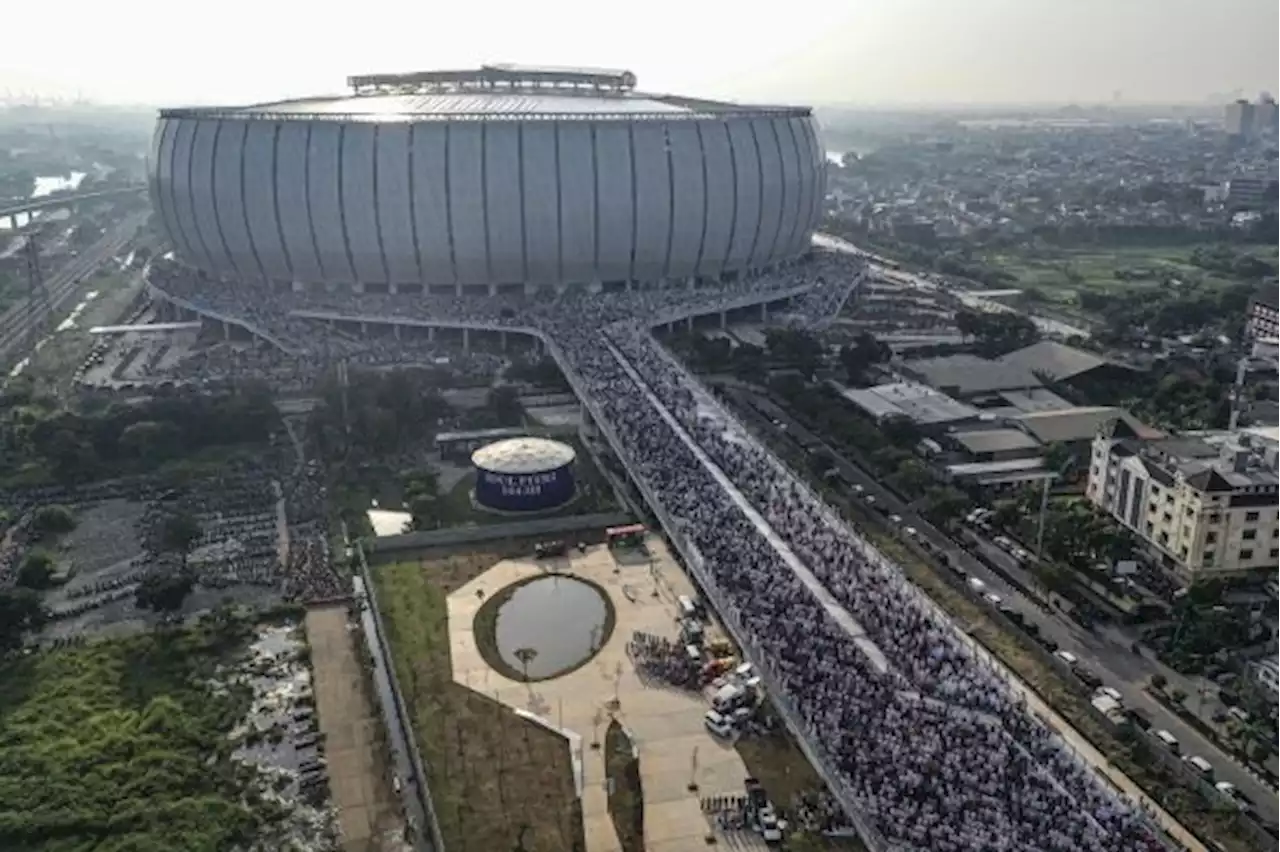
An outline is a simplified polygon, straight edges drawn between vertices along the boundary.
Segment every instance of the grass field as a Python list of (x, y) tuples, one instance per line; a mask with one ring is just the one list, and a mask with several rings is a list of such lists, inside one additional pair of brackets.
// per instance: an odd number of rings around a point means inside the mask
[(414, 734), (428, 771), (430, 788), (445, 844), (451, 852), (495, 852), (522, 848), (526, 852), (573, 852), (584, 848), (579, 804), (575, 793), (569, 747), (560, 737), (519, 716), (504, 705), (452, 681), (446, 595), (504, 558), (497, 552), (450, 555), (375, 567), (373, 574), (399, 681), (413, 718)]
[(621, 846), (621, 852), (644, 852), (644, 801), (638, 757), (634, 756), (635, 746), (617, 719), (610, 722), (606, 731), (604, 743), (607, 778), (611, 781), (608, 799), (610, 815)]
[[(1117, 292), (1161, 287), (1164, 274), (1204, 281), (1207, 286), (1226, 286), (1237, 280), (1195, 266), (1188, 261), (1194, 246), (1171, 247), (1128, 247), (1101, 249), (1048, 249), (1037, 252), (991, 253), (981, 257), (986, 263), (1017, 276), (1020, 286), (1038, 288), (1049, 298), (1069, 303), (1077, 291)], [(1149, 270), (1150, 274), (1122, 281), (1115, 276), (1116, 269)], [(1249, 249), (1255, 256), (1275, 262), (1276, 248), (1259, 246)]]
[(261, 834), (271, 809), (251, 789), (255, 771), (232, 761), (229, 733), (249, 708), (248, 688), (217, 689), (212, 681), (219, 663), (230, 660), (243, 645), (247, 631), (234, 629), (216, 632), (197, 630), (143, 635), (13, 659), (0, 666), (0, 849), (54, 852), (94, 849), (211, 852), (243, 847)]

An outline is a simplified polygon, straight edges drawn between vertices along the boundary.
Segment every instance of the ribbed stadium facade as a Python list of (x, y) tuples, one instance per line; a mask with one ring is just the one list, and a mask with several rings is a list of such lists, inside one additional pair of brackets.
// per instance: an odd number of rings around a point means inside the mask
[(629, 72), (521, 70), (504, 66), (473, 71), (353, 78), (351, 94), (233, 108), (168, 109), (160, 113), (150, 158), (151, 193), (160, 222), (182, 261), (217, 278), (389, 291), (528, 288), (709, 279), (775, 266), (806, 252), (821, 210), (824, 188), (824, 154), (810, 110), (796, 107), (758, 107), (636, 93)]

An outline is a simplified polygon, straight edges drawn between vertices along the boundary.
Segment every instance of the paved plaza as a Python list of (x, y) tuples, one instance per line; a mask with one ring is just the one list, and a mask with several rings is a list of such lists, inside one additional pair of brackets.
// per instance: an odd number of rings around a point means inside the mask
[[(616, 852), (621, 848), (608, 811), (603, 750), (590, 748), (593, 740), (602, 742), (611, 714), (628, 730), (637, 745), (645, 804), (645, 835), (647, 852), (676, 852), (703, 847), (710, 825), (700, 808), (699, 796), (742, 793), (747, 770), (734, 748), (707, 733), (701, 720), (708, 705), (699, 695), (642, 684), (626, 654), (626, 644), (636, 630), (670, 638), (676, 635), (676, 596), (695, 594), (689, 581), (656, 536), (647, 539), (654, 569), (644, 562), (619, 563), (604, 545), (553, 560), (507, 559), (453, 593), (447, 601), (454, 680), (567, 732), (576, 763), (581, 766), (581, 794), (588, 852)], [(475, 614), (486, 599), (508, 584), (553, 571), (592, 580), (608, 593), (616, 610), (616, 628), (592, 661), (563, 677), (527, 684), (509, 680), (490, 668), (480, 655), (472, 631)], [(735, 846), (752, 845), (754, 838), (740, 835)], [(698, 790), (688, 790), (693, 780)]]

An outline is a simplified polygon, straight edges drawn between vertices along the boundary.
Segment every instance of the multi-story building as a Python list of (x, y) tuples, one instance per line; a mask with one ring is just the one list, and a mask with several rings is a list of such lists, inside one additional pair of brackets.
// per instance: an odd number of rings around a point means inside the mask
[(1262, 286), (1250, 301), (1246, 322), (1246, 332), (1250, 338), (1257, 340), (1262, 339), (1274, 339), (1280, 336), (1280, 298), (1278, 294), (1276, 282), (1272, 280)]
[(1278, 534), (1277, 443), (1274, 436), (1263, 436), (1254, 431), (1230, 433), (1207, 433), (1143, 441), (1127, 423), (1119, 419), (1103, 427), (1093, 441), (1087, 493), (1088, 499), (1142, 539), (1162, 565), (1190, 581), (1274, 571), (1280, 562), (1280, 540)]
[(1239, 99), (1227, 105), (1224, 112), (1224, 128), (1228, 135), (1243, 137), (1247, 137), (1252, 134), (1254, 126), (1256, 109), (1255, 105), (1244, 99)]
[(1266, 195), (1269, 184), (1268, 180), (1258, 177), (1235, 177), (1226, 182), (1225, 202), (1228, 207), (1234, 210), (1260, 210), (1266, 206)]
[(1271, 97), (1264, 94), (1258, 101), (1255, 107), (1253, 126), (1256, 133), (1275, 135), (1280, 124), (1280, 112), (1278, 112), (1277, 102)]

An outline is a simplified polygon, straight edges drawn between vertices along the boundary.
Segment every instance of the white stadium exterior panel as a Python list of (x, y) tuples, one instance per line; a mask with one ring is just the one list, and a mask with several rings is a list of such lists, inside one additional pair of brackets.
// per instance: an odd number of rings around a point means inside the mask
[(310, 202), (311, 189), (307, 180), (309, 143), (313, 125), (283, 121), (275, 141), (273, 159), (277, 201), (277, 213), (292, 271), (297, 280), (322, 282), (327, 280), (322, 272), (316, 251), (316, 237)]
[(412, 169), (410, 178), (417, 243), (423, 283), (428, 286), (456, 284), (458, 280), (454, 265), (453, 247), (449, 229), (447, 161), (448, 125), (442, 124), (411, 125)]
[(217, 217), (217, 200), (213, 182), (213, 173), (216, 166), (215, 147), (222, 125), (221, 121), (197, 123), (193, 142), (191, 182), (196, 225), (202, 237), (202, 242), (208, 249), (211, 261), (219, 272), (226, 274), (238, 274), (230, 257)]
[(749, 121), (730, 121), (728, 126), (731, 148), (730, 159), (735, 175), (736, 212), (733, 221), (733, 233), (725, 265), (725, 271), (735, 271), (747, 268), (760, 230), (761, 208), (761, 174), (758, 147)]
[(750, 267), (766, 265), (774, 256), (774, 252), (782, 222), (782, 211), (785, 200), (780, 146), (773, 121), (766, 119), (752, 119), (751, 123), (752, 133), (755, 139), (760, 158), (761, 196), (761, 208), (759, 229), (749, 262)]
[(390, 283), (417, 284), (421, 282), (421, 274), (418, 268), (411, 197), (410, 140), (410, 127), (403, 125), (378, 125), (377, 130), (376, 157), (376, 188), (378, 223)]
[(264, 275), (279, 281), (290, 281), (301, 276), (295, 276), (290, 254), (284, 242), (283, 229), (278, 212), (278, 192), (276, 147), (281, 125), (274, 122), (249, 122), (246, 126), (243, 144), (243, 179), (245, 209), (251, 252), (254, 263)]
[(800, 190), (799, 173), (799, 155), (790, 120), (772, 118), (771, 122), (780, 147), (782, 174), (783, 200), (778, 236), (771, 253), (774, 257), (787, 255), (793, 242), (793, 236), (797, 226)]
[(523, 189), (522, 193), (527, 283), (536, 287), (553, 286), (561, 280), (559, 261), (560, 237), (560, 186), (558, 176), (557, 125), (550, 123), (522, 122)]
[(248, 125), (242, 122), (221, 121), (214, 142), (212, 188), (214, 209), (217, 225), (228, 263), (237, 276), (243, 279), (260, 278), (262, 274), (255, 261), (245, 217), (243, 191), (244, 139)]
[(488, 282), (488, 260), (485, 212), (483, 143), (484, 124), (476, 123), (450, 125), (447, 150), (449, 220), (456, 268), (459, 282), (464, 285), (476, 285)]
[(195, 221), (196, 194), (191, 179), (195, 131), (201, 122), (181, 121), (175, 129), (171, 160), (172, 178), (171, 185), (174, 198), (175, 220), (185, 253), (196, 260), (198, 265), (213, 272), (218, 271), (202, 242)]
[(783, 252), (788, 256), (796, 255), (810, 238), (807, 232), (810, 211), (817, 186), (815, 171), (807, 130), (808, 121), (790, 118), (787, 123), (795, 144), (798, 158), (798, 174), (796, 180), (798, 191), (798, 204), (795, 216), (794, 228), (787, 243), (783, 248)]
[(355, 276), (350, 263), (350, 253), (346, 233), (341, 191), (342, 173), (342, 144), (345, 127), (338, 123), (318, 123), (312, 126), (307, 159), (307, 171), (309, 211), (323, 279), (326, 283), (355, 280)]
[(522, 245), (521, 165), (520, 150), (522, 141), (518, 123), (494, 123), (485, 125), (485, 183), (484, 204), (489, 262), (489, 280), (498, 284), (522, 284), (525, 278)]
[(808, 140), (810, 152), (810, 158), (814, 184), (812, 200), (806, 225), (806, 233), (810, 235), (816, 230), (821, 218), (823, 201), (825, 197), (826, 175), (826, 165), (825, 150), (817, 136), (816, 127), (812, 121), (804, 121), (802, 127)]
[(601, 281), (625, 281), (631, 277), (632, 248), (635, 235), (635, 208), (632, 187), (632, 159), (630, 125), (622, 122), (598, 124), (596, 135), (596, 169), (597, 195), (601, 202), (598, 219), (599, 232), (598, 243), (597, 274)]
[(375, 125), (347, 125), (342, 141), (341, 196), (346, 238), (356, 279), (362, 281), (385, 282), (390, 278), (383, 258), (382, 243), (376, 200), (378, 185), (376, 169), (376, 146), (379, 127)]
[(673, 202), (673, 227), (666, 274), (673, 278), (690, 278), (696, 274), (705, 231), (706, 215), (705, 174), (705, 162), (696, 124), (674, 122), (666, 126), (672, 172)]
[(633, 157), (635, 171), (636, 215), (636, 240), (633, 278), (640, 280), (656, 280), (664, 277), (667, 252), (672, 231), (672, 178), (664, 126), (657, 123), (632, 125)]
[(173, 199), (171, 165), (173, 134), (177, 121), (161, 119), (158, 123), (153, 141), (153, 154), (148, 165), (153, 209), (158, 217), (161, 228), (169, 243), (176, 248), (181, 247), (176, 228), (172, 200)]
[(590, 125), (582, 123), (563, 123), (557, 125), (559, 141), (558, 175), (560, 186), (560, 265), (562, 282), (570, 284), (588, 284), (594, 279), (595, 233), (595, 187), (594, 176), (595, 162)]
[[(384, 93), (233, 109), (196, 108), (164, 111), (153, 136), (149, 172), (153, 204), (165, 234), (183, 260), (216, 276), (342, 286), (452, 288), (459, 285), (549, 287), (680, 280), (767, 267), (805, 253), (823, 206), (825, 166), (814, 122), (805, 108), (735, 106), (704, 101), (601, 93), (467, 92), (409, 96)], [(373, 110), (373, 101), (401, 105), (394, 110)]]
[(736, 178), (734, 172), (728, 127), (725, 122), (703, 122), (698, 125), (701, 132), (707, 177), (707, 222), (699, 274), (708, 276), (720, 274), (724, 270), (737, 215)]

